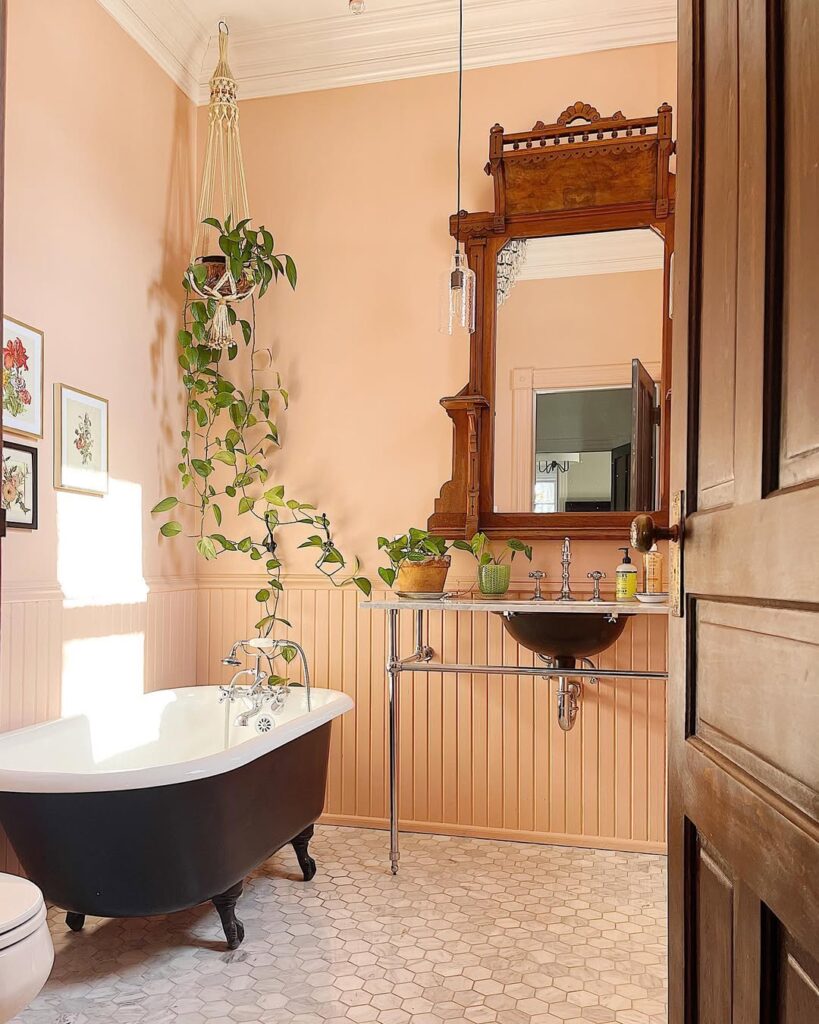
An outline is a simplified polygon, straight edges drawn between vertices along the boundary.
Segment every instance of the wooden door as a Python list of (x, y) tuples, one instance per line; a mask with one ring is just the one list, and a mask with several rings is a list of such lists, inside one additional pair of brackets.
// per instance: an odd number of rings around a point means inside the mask
[(630, 510), (647, 511), (656, 507), (654, 477), (654, 439), (656, 419), (655, 383), (639, 359), (632, 359), (632, 414), (630, 488)]
[(819, 129), (819, 3), (815, 0), (679, 0), (678, 238), (675, 303), (672, 490), (682, 491), (687, 508), (683, 546), (684, 618), (671, 619), (669, 721), (670, 1024), (816, 1024), (819, 1020), (819, 319)]

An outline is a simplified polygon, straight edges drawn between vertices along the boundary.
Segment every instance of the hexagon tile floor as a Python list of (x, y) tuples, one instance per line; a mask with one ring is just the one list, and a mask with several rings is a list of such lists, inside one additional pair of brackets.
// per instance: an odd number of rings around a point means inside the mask
[(56, 910), (50, 916), (58, 958), (47, 988), (15, 1024), (352, 1024), (439, 1024), (446, 1020), (479, 1024), (584, 1024), (660, 1024), (666, 1017), (665, 859), (659, 856), (403, 834), (401, 871), (395, 879), (389, 874), (385, 832), (321, 826), (311, 847), (319, 871), (313, 882), (304, 884), (289, 846), (253, 875), (238, 908), (248, 934), (240, 950), (225, 952), (216, 912), (209, 906), (162, 918), (111, 921), (91, 919), (82, 934), (69, 933)]

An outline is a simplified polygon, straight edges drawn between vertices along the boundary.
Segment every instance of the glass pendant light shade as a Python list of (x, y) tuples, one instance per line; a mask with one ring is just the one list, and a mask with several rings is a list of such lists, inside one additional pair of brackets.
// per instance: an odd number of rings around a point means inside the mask
[(460, 329), (465, 329), (472, 334), (475, 328), (476, 277), (474, 272), (468, 266), (466, 254), (459, 251), (453, 255), (451, 266), (442, 284), (441, 309), (439, 328), (441, 333), (451, 335)]
[(366, 8), (365, 0), (350, 0), (349, 5), (350, 12), (354, 14), (361, 14), (365, 12)]

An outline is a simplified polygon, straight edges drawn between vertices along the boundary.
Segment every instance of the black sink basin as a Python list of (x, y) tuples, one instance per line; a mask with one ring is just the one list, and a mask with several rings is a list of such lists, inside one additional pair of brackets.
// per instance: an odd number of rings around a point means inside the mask
[(612, 646), (624, 631), (628, 616), (621, 614), (612, 621), (609, 613), (535, 612), (502, 612), (504, 628), (522, 646), (540, 655), (554, 658), (559, 667), (574, 667), (577, 659), (591, 657)]

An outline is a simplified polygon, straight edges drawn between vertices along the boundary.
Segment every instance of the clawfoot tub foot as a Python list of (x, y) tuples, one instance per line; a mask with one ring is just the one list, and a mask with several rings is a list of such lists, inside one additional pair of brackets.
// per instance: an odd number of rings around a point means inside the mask
[(291, 842), (304, 876), (304, 881), (308, 881), (312, 880), (316, 873), (316, 862), (309, 854), (308, 849), (308, 845), (314, 834), (314, 825), (311, 824), (294, 838)]
[(212, 898), (212, 902), (219, 914), (227, 942), (228, 949), (233, 950), (237, 949), (244, 939), (245, 933), (244, 926), (237, 918), (235, 912), (236, 904), (243, 891), (243, 881), (239, 881), (223, 893)]
[(72, 912), (67, 912), (65, 920), (69, 929), (75, 932), (79, 932), (83, 929), (85, 922), (85, 915), (83, 914)]

